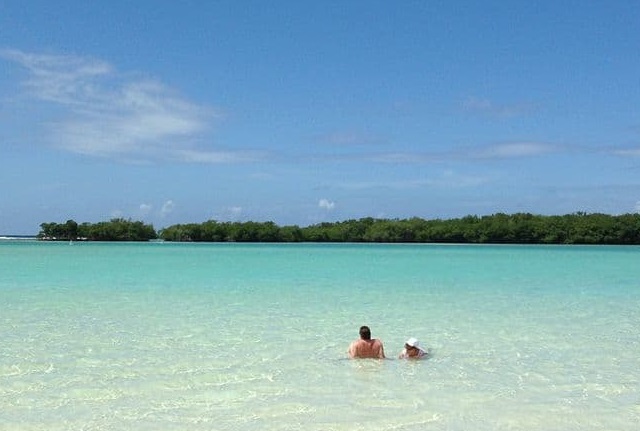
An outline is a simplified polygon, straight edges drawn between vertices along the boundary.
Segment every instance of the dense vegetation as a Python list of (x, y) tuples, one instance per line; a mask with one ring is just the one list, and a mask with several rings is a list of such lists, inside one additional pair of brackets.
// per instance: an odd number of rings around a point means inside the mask
[(169, 241), (197, 241), (286, 242), (382, 242), (399, 243), (403, 242), (440, 243), (511, 243), (534, 244), (640, 244), (640, 214), (629, 214), (617, 216), (598, 214), (577, 213), (563, 216), (546, 216), (518, 213), (513, 215), (499, 214), (479, 217), (475, 216), (444, 220), (427, 220), (416, 218), (398, 220), (366, 218), (333, 223), (323, 223), (306, 227), (290, 226), (279, 227), (271, 222), (219, 222), (212, 220), (199, 224), (180, 224), (167, 227), (159, 232), (160, 238)]
[(427, 220), (419, 218), (403, 219), (383, 219), (365, 218), (332, 223), (322, 223), (305, 227), (291, 226), (279, 226), (272, 222), (220, 222), (212, 220), (201, 223), (181, 224), (173, 225), (156, 232), (152, 226), (141, 222), (119, 219), (94, 224), (86, 223), (79, 225), (71, 219), (64, 223), (42, 223), (39, 238), (60, 240), (79, 239), (98, 241), (145, 241), (158, 238), (168, 241), (217, 242), (370, 242), (393, 243), (487, 243), (550, 244), (640, 244), (640, 214), (628, 214), (615, 216), (603, 214), (589, 214), (580, 212), (561, 216), (547, 216), (518, 213), (510, 215), (500, 213), (486, 216), (468, 216), (456, 219), (441, 219)]
[(157, 238), (157, 234), (153, 226), (145, 224), (140, 221), (132, 221), (119, 218), (115, 218), (107, 222), (101, 222), (93, 224), (89, 223), (83, 223), (79, 225), (73, 220), (68, 220), (64, 223), (43, 223), (40, 225), (41, 229), (37, 237), (44, 240), (74, 240), (105, 241), (146, 241)]

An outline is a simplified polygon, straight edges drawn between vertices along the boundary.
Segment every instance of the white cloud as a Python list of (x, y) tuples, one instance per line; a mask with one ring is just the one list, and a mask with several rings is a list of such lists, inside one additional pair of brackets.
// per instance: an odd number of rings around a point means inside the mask
[(492, 110), (493, 106), (492, 102), (487, 99), (479, 99), (474, 97), (470, 97), (465, 100), (462, 105), (465, 110), (476, 111), (485, 111)]
[(535, 156), (549, 153), (555, 150), (555, 148), (549, 144), (533, 142), (513, 142), (495, 145), (494, 145), (475, 153), (475, 156), (481, 158), (511, 158)]
[(274, 175), (272, 173), (262, 172), (256, 172), (249, 175), (250, 178), (256, 180), (262, 181), (266, 181), (274, 179)]
[(242, 212), (242, 207), (236, 206), (231, 207), (227, 208), (227, 212), (233, 216), (239, 216)]
[(113, 73), (111, 66), (105, 62), (68, 55), (69, 56), (26, 53), (15, 50), (1, 50), (0, 56), (21, 65), (30, 72), (30, 77), (23, 83), (32, 95), (39, 99), (77, 107), (81, 107), (91, 99), (100, 98), (101, 93), (96, 84), (101, 77), (107, 76)]
[(139, 215), (143, 217), (147, 215), (151, 212), (152, 208), (152, 205), (144, 203), (141, 203), (139, 207)]
[(443, 157), (433, 154), (410, 152), (398, 152), (394, 153), (385, 153), (371, 154), (364, 156), (364, 160), (379, 163), (402, 164), (417, 164), (437, 161)]
[(389, 189), (394, 190), (404, 190), (424, 188), (443, 189), (453, 189), (474, 188), (489, 183), (492, 179), (481, 176), (476, 176), (458, 173), (450, 170), (446, 170), (439, 175), (428, 178), (420, 178), (397, 181), (361, 182), (344, 183), (333, 185), (337, 188), (351, 190)]
[(379, 145), (384, 143), (385, 139), (378, 137), (361, 133), (350, 131), (343, 131), (321, 136), (319, 138), (320, 142), (322, 142), (337, 146), (364, 146)]
[(434, 179), (430, 179), (420, 182), (421, 185), (438, 188), (446, 189), (469, 188), (474, 188), (488, 183), (490, 180), (483, 176), (475, 176), (457, 172), (450, 170), (445, 170), (440, 176)]
[(473, 113), (477, 113), (493, 117), (502, 118), (507, 118), (519, 116), (530, 113), (533, 109), (532, 105), (527, 103), (509, 104), (497, 104), (488, 99), (484, 99), (473, 97), (468, 97), (462, 104), (462, 108), (466, 111)]
[(614, 150), (613, 153), (615, 155), (625, 157), (640, 157), (640, 148), (631, 148), (627, 149), (622, 149)]
[(239, 220), (243, 213), (243, 208), (239, 206), (233, 206), (224, 208), (219, 212), (213, 213), (213, 218), (222, 221), (235, 221)]
[(487, 146), (479, 149), (473, 148), (463, 148), (451, 151), (435, 152), (397, 152), (358, 154), (333, 156), (332, 160), (362, 161), (386, 164), (406, 165), (413, 164), (424, 164), (457, 160), (500, 159), (528, 157), (538, 156), (559, 151), (561, 148), (553, 145), (541, 142), (510, 142)]
[(635, 205), (635, 209), (634, 209), (636, 213), (640, 213), (640, 201), (637, 201)]
[(30, 73), (23, 83), (28, 95), (37, 100), (49, 102), (58, 109), (62, 119), (51, 123), (50, 138), (55, 146), (71, 152), (92, 156), (115, 158), (121, 160), (148, 160), (165, 159), (183, 162), (214, 163), (231, 163), (257, 160), (261, 154), (228, 151), (220, 152), (199, 149), (196, 144), (208, 130), (211, 122), (217, 117), (212, 108), (191, 102), (157, 81), (137, 76), (119, 73), (109, 64), (100, 60), (70, 55), (51, 55), (27, 53), (15, 50), (0, 51), (1, 57), (20, 65)]
[(164, 217), (169, 214), (174, 210), (175, 206), (174, 202), (171, 200), (167, 200), (163, 205), (160, 211), (160, 216)]
[(246, 152), (216, 151), (181, 150), (179, 150), (174, 152), (176, 159), (186, 162), (195, 163), (224, 163), (247, 162), (257, 161), (264, 158), (264, 154), (260, 152), (244, 151)]
[(324, 198), (319, 200), (318, 205), (321, 208), (325, 209), (329, 211), (331, 210), (335, 207), (335, 203)]

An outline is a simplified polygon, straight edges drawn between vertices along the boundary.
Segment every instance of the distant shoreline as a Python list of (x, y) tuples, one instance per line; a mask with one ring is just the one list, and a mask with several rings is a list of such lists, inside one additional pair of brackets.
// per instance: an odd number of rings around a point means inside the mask
[(156, 231), (151, 224), (119, 218), (104, 222), (79, 224), (73, 220), (68, 220), (64, 223), (42, 223), (37, 239), (47, 241), (140, 241), (161, 240), (175, 242), (246, 242), (269, 243), (292, 242), (313, 243), (429, 243), (484, 244), (561, 244), (610, 245), (640, 245), (640, 214), (606, 215), (608, 214), (578, 212), (561, 216), (548, 216), (525, 213), (506, 214), (500, 213), (487, 216), (467, 216), (455, 219), (423, 219), (416, 217), (409, 219), (380, 219), (369, 217), (338, 222), (325, 222), (304, 227), (293, 225), (280, 226), (272, 222), (221, 222), (212, 219), (201, 223), (175, 224)]
[(0, 235), (0, 240), (35, 240), (38, 238), (34, 235)]

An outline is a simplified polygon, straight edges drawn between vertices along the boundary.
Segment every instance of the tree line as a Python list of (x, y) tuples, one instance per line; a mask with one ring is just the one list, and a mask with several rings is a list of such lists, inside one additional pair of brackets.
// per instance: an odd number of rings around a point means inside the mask
[(166, 227), (156, 232), (152, 226), (138, 221), (119, 219), (94, 224), (86, 223), (78, 225), (73, 219), (63, 223), (43, 223), (38, 238), (56, 240), (83, 239), (97, 241), (146, 241), (158, 238), (166, 241), (185, 242), (353, 242), (386, 243), (456, 243), (555, 244), (611, 244), (634, 245), (640, 244), (640, 214), (612, 215), (580, 212), (560, 216), (535, 215), (527, 213), (505, 214), (501, 213), (484, 216), (469, 215), (461, 218), (428, 220), (420, 218), (394, 219), (361, 218), (337, 222), (328, 222), (302, 227), (294, 225), (279, 226), (272, 222), (222, 222), (211, 220), (200, 223), (178, 224)]
[(42, 240), (61, 241), (83, 240), (92, 241), (147, 241), (158, 238), (157, 233), (153, 226), (139, 221), (133, 221), (120, 218), (114, 218), (109, 221), (94, 223), (85, 223), (79, 224), (73, 220), (68, 220), (64, 223), (42, 223), (37, 238)]
[(167, 241), (217, 242), (224, 241), (251, 242), (370, 242), (393, 243), (486, 243), (551, 244), (640, 244), (640, 214), (629, 214), (614, 216), (603, 214), (589, 214), (580, 212), (561, 216), (546, 216), (521, 213), (508, 215), (501, 213), (485, 216), (469, 216), (453, 219), (439, 219), (427, 220), (419, 218), (403, 219), (385, 219), (365, 218), (329, 223), (322, 223), (306, 227), (290, 226), (279, 227), (272, 222), (220, 222), (211, 220), (198, 224), (178, 224), (162, 229), (158, 236)]

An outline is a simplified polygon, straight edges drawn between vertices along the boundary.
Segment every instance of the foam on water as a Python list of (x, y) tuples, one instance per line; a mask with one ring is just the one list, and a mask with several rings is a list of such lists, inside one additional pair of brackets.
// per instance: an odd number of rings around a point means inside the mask
[[(0, 368), (0, 429), (43, 430), (93, 429), (180, 430), (294, 430), (405, 430), (419, 428), (437, 430), (635, 430), (640, 420), (640, 326), (639, 247), (591, 247), (314, 245), (170, 244), (83, 244), (27, 243), (0, 243), (0, 292), (2, 336)], [(370, 324), (374, 335), (384, 340), (389, 360), (346, 360), (346, 349), (361, 324)], [(416, 363), (394, 359), (408, 336), (418, 336), (432, 351), (431, 359)]]

